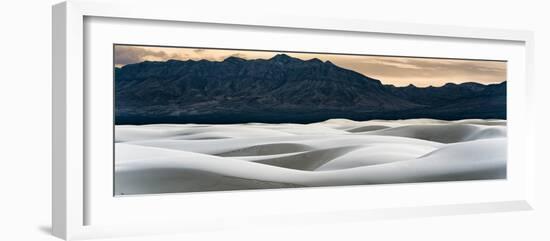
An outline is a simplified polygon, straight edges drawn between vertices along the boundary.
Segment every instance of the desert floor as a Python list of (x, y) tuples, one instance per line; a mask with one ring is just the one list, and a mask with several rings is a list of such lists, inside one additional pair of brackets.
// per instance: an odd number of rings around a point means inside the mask
[(264, 124), (258, 123), (223, 125), (178, 124), (132, 125), (115, 126), (115, 195), (230, 190), (349, 185), (492, 179), (506, 178), (506, 120), (476, 120), (444, 121), (428, 119), (418, 119), (387, 121), (381, 120), (360, 122), (342, 119), (334, 119), (323, 122), (310, 124)]

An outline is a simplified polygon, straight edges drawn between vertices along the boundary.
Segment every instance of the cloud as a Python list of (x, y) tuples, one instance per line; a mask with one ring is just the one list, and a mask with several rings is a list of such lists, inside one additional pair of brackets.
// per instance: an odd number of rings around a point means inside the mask
[(212, 49), (192, 48), (159, 47), (132, 46), (120, 45), (116, 45), (114, 54), (115, 66), (119, 67), (124, 65), (146, 61), (165, 61), (170, 59), (185, 60), (199, 60), (204, 59), (212, 61), (222, 61), (227, 58), (232, 56), (246, 59), (250, 59), (249, 53), (245, 51), (223, 50)]
[(114, 53), (114, 57), (115, 65), (118, 66), (146, 61), (146, 60), (153, 61), (162, 61), (170, 59), (182, 59), (188, 56), (177, 53), (168, 53), (162, 50), (155, 50), (146, 47), (126, 46), (118, 45), (120, 46), (115, 46)]
[(244, 54), (242, 53), (234, 53), (236, 54), (231, 54), (230, 57), (232, 57), (243, 58), (243, 59), (248, 57)]
[(114, 50), (115, 62), (116, 65), (124, 65), (132, 63), (141, 62), (145, 56), (154, 56), (162, 58), (166, 56), (166, 53), (162, 52), (156, 52), (148, 50), (143, 48), (127, 46), (116, 46)]
[(401, 86), (412, 83), (418, 86), (426, 86), (430, 85), (439, 86), (449, 82), (458, 83), (468, 82), (491, 83), (497, 83), (506, 80), (506, 62), (499, 61), (468, 60), (400, 57), (364, 56), (353, 58), (343, 56), (335, 61), (332, 61), (343, 67), (352, 69), (370, 77), (376, 78), (387, 84), (393, 84)]
[(361, 62), (365, 64), (378, 65), (403, 69), (420, 69), (422, 68), (413, 62), (406, 59), (392, 59), (372, 58), (367, 58), (366, 60), (362, 61)]

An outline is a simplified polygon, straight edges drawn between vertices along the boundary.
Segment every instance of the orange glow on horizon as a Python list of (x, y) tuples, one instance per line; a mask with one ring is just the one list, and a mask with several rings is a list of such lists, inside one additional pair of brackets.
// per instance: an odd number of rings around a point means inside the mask
[(485, 84), (499, 83), (506, 80), (506, 61), (446, 59), (409, 57), (374, 56), (360, 55), (330, 54), (284, 52), (266, 51), (236, 50), (219, 49), (141, 46), (115, 45), (115, 67), (120, 67), (128, 64), (146, 61), (165, 61), (170, 59), (183, 60), (197, 60), (204, 59), (212, 61), (222, 61), (227, 58), (233, 56), (245, 59), (268, 59), (278, 54), (284, 54), (304, 60), (315, 58), (325, 61), (329, 61), (338, 66), (355, 71), (372, 78), (378, 79), (383, 83), (398, 86), (404, 86), (412, 84), (418, 87), (441, 86), (447, 83), (456, 83), (475, 82)]

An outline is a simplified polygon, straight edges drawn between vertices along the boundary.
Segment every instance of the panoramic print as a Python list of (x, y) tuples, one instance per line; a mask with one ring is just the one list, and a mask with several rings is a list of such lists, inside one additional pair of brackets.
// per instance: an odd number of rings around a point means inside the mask
[(114, 195), (120, 195), (333, 186), (501, 179), (506, 178), (507, 143), (506, 98), (507, 61), (363, 55), (349, 54), (152, 46), (115, 44), (113, 48), (114, 72)]

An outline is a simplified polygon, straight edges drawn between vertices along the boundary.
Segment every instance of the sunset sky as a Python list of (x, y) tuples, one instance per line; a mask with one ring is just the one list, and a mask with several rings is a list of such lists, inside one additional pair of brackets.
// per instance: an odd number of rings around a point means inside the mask
[(226, 58), (232, 56), (248, 59), (268, 59), (277, 54), (283, 53), (293, 57), (305, 60), (317, 58), (323, 61), (330, 61), (338, 66), (356, 71), (372, 78), (378, 79), (385, 84), (392, 84), (398, 86), (405, 86), (411, 84), (419, 87), (434, 86), (441, 86), (447, 83), (453, 83), (476, 82), (485, 84), (498, 83), (506, 80), (506, 62), (502, 61), (468, 60), (421, 58), (355, 55), (333, 54), (321, 54), (267, 51), (227, 50), (196, 48), (162, 47), (115, 45), (114, 54), (115, 67), (120, 67), (128, 64), (146, 61), (165, 61), (170, 59), (183, 60), (197, 60), (204, 59), (214, 61), (222, 61)]

